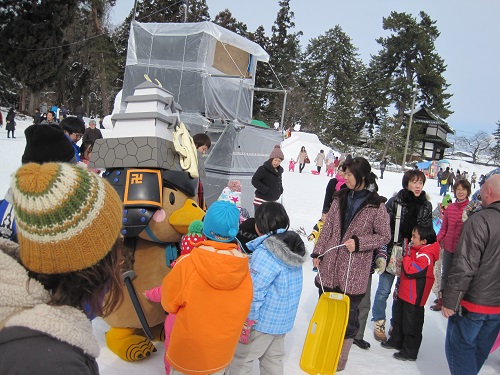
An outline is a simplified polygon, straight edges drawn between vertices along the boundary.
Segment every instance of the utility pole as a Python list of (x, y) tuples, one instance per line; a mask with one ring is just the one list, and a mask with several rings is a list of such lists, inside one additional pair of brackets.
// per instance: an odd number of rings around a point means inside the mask
[(412, 103), (409, 121), (407, 135), (402, 164), (402, 169), (404, 173), (404, 171), (408, 147), (411, 130), (413, 115), (417, 90), (417, 86), (416, 83), (413, 87), (413, 94)]
[(134, 7), (133, 16), (132, 20), (135, 21), (136, 16), (137, 2), (139, 0), (135, 0), (134, 3)]
[(184, 0), (184, 7), (185, 5), (184, 14), (184, 23), (188, 22), (187, 21), (188, 15), (189, 4), (189, 0)]

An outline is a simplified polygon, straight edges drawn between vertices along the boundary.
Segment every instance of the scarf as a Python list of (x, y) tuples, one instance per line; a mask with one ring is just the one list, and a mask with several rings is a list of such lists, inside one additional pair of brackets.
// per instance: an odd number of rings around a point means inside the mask
[(413, 192), (407, 189), (403, 189), (401, 196), (402, 202), (404, 207), (406, 207), (406, 211), (402, 219), (400, 226), (400, 240), (403, 240), (404, 238), (411, 239), (412, 233), (413, 228), (418, 224), (418, 219), (419, 213), (421, 209), (427, 202), (426, 194), (423, 190), (417, 198), (413, 193)]

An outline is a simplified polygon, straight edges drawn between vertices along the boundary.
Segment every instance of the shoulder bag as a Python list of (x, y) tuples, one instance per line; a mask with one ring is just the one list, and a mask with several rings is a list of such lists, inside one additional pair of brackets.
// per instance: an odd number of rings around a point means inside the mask
[(401, 273), (403, 254), (403, 249), (401, 245), (398, 245), (400, 224), (401, 218), (401, 211), (402, 207), (398, 203), (397, 208), (395, 224), (394, 240), (392, 248), (391, 256), (387, 265), (386, 271), (394, 275), (399, 277)]

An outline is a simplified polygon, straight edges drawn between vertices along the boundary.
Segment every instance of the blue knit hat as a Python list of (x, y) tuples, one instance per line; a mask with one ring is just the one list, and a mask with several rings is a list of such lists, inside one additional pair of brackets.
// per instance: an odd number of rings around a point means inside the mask
[(204, 220), (203, 233), (209, 239), (221, 242), (230, 242), (237, 236), (240, 216), (240, 212), (235, 205), (227, 201), (215, 201), (209, 208), (206, 213)]

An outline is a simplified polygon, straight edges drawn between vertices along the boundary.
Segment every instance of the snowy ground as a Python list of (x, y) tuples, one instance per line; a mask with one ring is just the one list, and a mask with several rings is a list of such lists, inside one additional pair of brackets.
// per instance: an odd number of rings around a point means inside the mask
[[(393, 351), (382, 348), (373, 338), (373, 323), (368, 322), (364, 338), (371, 343), (372, 347), (366, 351), (353, 346), (345, 371), (345, 375), (367, 373), (373, 374), (402, 373), (407, 375), (420, 374), (449, 374), (444, 351), (444, 340), (446, 329), (446, 320), (439, 313), (431, 311), (429, 307), (435, 297), (432, 293), (427, 304), (422, 345), (417, 362), (401, 362), (392, 358)], [(288, 172), (288, 161), (296, 158), (301, 146), (305, 146), (312, 162), (321, 148), (328, 152), (328, 148), (320, 144), (315, 135), (294, 132), (292, 137), (284, 142), (283, 149), (285, 155), (284, 168), (284, 189), (283, 203), (290, 215), (292, 228), (304, 227), (308, 233), (320, 216), (325, 190), (328, 180), (325, 170), (318, 176), (312, 174), (313, 164), (307, 166), (302, 174), (298, 174), (298, 164), (294, 173)], [(304, 266), (304, 287), (294, 328), (286, 337), (285, 375), (305, 374), (299, 367), (300, 356), (308, 325), (317, 301), (317, 290), (313, 284), (314, 274), (311, 269), (313, 265), (309, 263)], [(121, 360), (109, 351), (105, 345), (104, 336), (107, 326), (102, 320), (98, 319), (94, 321), (94, 331), (101, 345), (101, 354), (98, 359), (101, 375), (164, 374), (162, 353), (164, 353), (163, 342), (156, 343), (157, 352), (152, 357), (137, 363), (128, 363)], [(25, 146), (24, 129), (31, 124), (31, 118), (19, 119), (16, 132), (16, 139), (7, 139), (5, 128), (0, 129), (0, 193), (7, 191), (11, 175), (20, 165), (20, 160)], [(380, 194), (389, 198), (401, 188), (402, 173), (385, 172), (384, 179), (378, 181)], [(500, 374), (500, 350), (496, 350), (488, 359), (480, 374)], [(452, 161), (451, 165), (454, 169), (467, 170), (471, 174), (475, 171), (478, 176), (487, 172), (494, 168), (470, 165), (464, 161)], [(436, 180), (429, 180), (424, 187), (434, 206), (441, 201)], [(376, 274), (373, 279), (372, 298), (375, 293), (378, 278)], [(308, 250), (312, 252), (312, 243), (307, 243)], [(109, 129), (102, 132), (106, 138), (109, 133)], [(390, 318), (390, 303), (386, 313)], [(3, 119), (7, 114), (2, 107)], [(254, 374), (258, 374), (258, 369), (254, 368)]]

